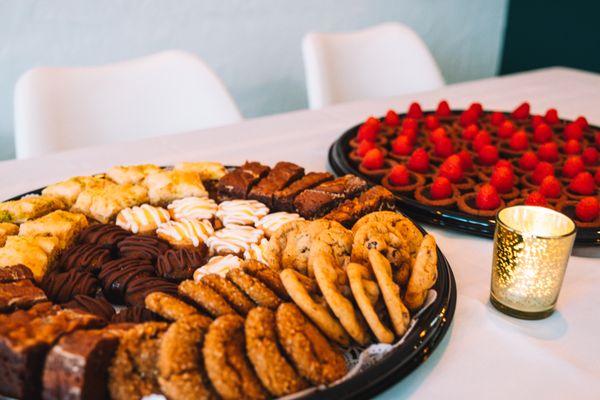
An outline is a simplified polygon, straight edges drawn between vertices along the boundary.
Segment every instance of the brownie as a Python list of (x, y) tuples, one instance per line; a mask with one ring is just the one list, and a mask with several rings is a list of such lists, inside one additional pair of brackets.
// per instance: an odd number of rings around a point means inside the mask
[(72, 400), (79, 399), (96, 400), (103, 400), (107, 398), (108, 367), (119, 343), (119, 337), (116, 330), (112, 329), (100, 329), (102, 330), (78, 331), (63, 336), (47, 355), (43, 375), (43, 399), (48, 400), (63, 399)]
[(273, 196), (275, 192), (284, 188), (293, 182), (301, 178), (304, 174), (304, 168), (289, 162), (278, 162), (266, 177), (257, 183), (250, 191), (248, 195), (248, 198), (257, 200), (272, 208)]
[(363, 179), (349, 174), (331, 181), (325, 182), (311, 189), (305, 190), (296, 197), (293, 203), (298, 213), (302, 216), (309, 219), (321, 217), (346, 199), (352, 199), (367, 189), (368, 185)]
[(17, 309), (24, 309), (29, 308), (35, 304), (46, 301), (48, 300), (44, 292), (33, 284), (31, 280), (18, 280), (18, 281), (6, 283), (0, 283), (0, 312), (8, 312)]
[(13, 282), (21, 280), (32, 280), (34, 279), (32, 271), (28, 268), (21, 264), (5, 267), (0, 267), (0, 283), (4, 283)]
[(273, 208), (278, 211), (286, 211), (291, 212), (295, 211), (293, 202), (297, 195), (303, 191), (314, 187), (334, 178), (330, 173), (324, 172), (310, 172), (283, 189), (276, 191), (273, 196)]
[(245, 164), (228, 173), (220, 179), (217, 185), (217, 190), (220, 200), (233, 199), (242, 199), (246, 198), (250, 190), (258, 181), (266, 176), (269, 172), (270, 168), (257, 162), (246, 162)]
[(339, 222), (347, 228), (351, 228), (357, 220), (367, 214), (378, 211), (385, 210), (390, 210), (394, 208), (394, 196), (390, 191), (383, 187), (378, 185), (371, 188), (353, 199), (346, 200), (322, 218)]
[(53, 344), (63, 335), (82, 328), (95, 328), (103, 326), (103, 321), (95, 316), (68, 309), (64, 310), (59, 306), (46, 302), (35, 305), (27, 311), (19, 310), (10, 314), (0, 315), (0, 395), (16, 398), (27, 399), (35, 399), (40, 398), (42, 374), (46, 355)]

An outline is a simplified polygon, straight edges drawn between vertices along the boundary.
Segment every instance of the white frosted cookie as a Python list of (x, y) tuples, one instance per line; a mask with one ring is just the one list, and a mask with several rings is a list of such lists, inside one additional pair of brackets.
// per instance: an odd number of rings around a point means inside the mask
[(261, 230), (248, 226), (231, 224), (213, 234), (206, 242), (209, 247), (211, 254), (221, 255), (232, 254), (241, 256), (244, 252), (249, 249), (251, 244), (257, 243), (265, 236)]
[(263, 217), (269, 213), (268, 207), (262, 203), (255, 200), (233, 200), (229, 201), (225, 201), (219, 204), (216, 215), (222, 222), (224, 226), (232, 224), (241, 225), (254, 225)]
[(214, 234), (214, 229), (208, 220), (182, 219), (178, 221), (169, 221), (160, 225), (156, 231), (158, 237), (164, 239), (174, 246), (179, 247), (198, 247), (201, 243), (205, 243), (209, 237)]
[(267, 238), (270, 238), (272, 234), (276, 232), (283, 225), (288, 222), (296, 220), (305, 220), (300, 215), (295, 213), (281, 212), (277, 212), (275, 213), (269, 214), (261, 218), (256, 224), (256, 228), (263, 230)]
[(210, 220), (215, 216), (218, 208), (217, 203), (213, 200), (208, 198), (192, 197), (182, 198), (184, 199), (175, 200), (167, 207), (170, 212), (171, 216), (174, 220), (188, 219), (201, 220), (203, 219)]
[(148, 204), (141, 205), (123, 209), (118, 214), (116, 220), (116, 224), (124, 229), (132, 232), (133, 233), (147, 234), (155, 231), (159, 225), (170, 220), (169, 212), (164, 208), (152, 206)]
[(229, 254), (231, 255), (219, 256), (215, 256), (209, 259), (207, 263), (203, 266), (195, 270), (193, 277), (196, 282), (199, 282), (205, 275), (210, 274), (217, 274), (224, 278), (228, 272), (232, 269), (240, 267), (242, 261), (239, 257)]

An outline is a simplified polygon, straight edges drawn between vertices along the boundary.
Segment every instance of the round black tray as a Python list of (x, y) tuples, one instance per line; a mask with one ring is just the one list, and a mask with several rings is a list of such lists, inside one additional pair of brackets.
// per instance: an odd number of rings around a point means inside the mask
[[(412, 198), (404, 196), (396, 195), (396, 202), (401, 211), (418, 221), (452, 229), (483, 237), (492, 238), (495, 230), (495, 220), (471, 215), (457, 210), (452, 210), (424, 205)], [(353, 174), (361, 177), (371, 184), (379, 184), (362, 173), (349, 160), (348, 155), (352, 149), (349, 142), (356, 135), (361, 123), (349, 129), (329, 147), (328, 161), (334, 173), (338, 175)], [(595, 246), (600, 245), (600, 229), (588, 228), (578, 228), (574, 246)], [(599, 127), (591, 126), (596, 130), (600, 130)], [(399, 117), (404, 118), (403, 113)]]
[[(438, 247), (437, 249), (438, 262), (437, 267), (438, 278), (433, 288), (437, 294), (433, 302), (419, 314), (410, 330), (403, 338), (403, 344), (392, 350), (379, 362), (341, 383), (327, 387), (320, 387), (297, 398), (308, 399), (369, 399), (397, 383), (404, 377), (426, 361), (445, 335), (451, 324), (455, 311), (457, 296), (456, 284), (453, 273), (447, 260)], [(14, 197), (7, 200), (16, 200), (26, 195), (41, 194), (43, 187)], [(422, 233), (427, 233), (419, 224), (414, 223)]]

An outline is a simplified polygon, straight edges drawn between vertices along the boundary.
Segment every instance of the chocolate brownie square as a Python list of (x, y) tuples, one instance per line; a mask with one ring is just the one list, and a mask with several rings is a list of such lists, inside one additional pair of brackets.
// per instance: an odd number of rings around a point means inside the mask
[(339, 205), (333, 210), (323, 217), (325, 219), (334, 220), (342, 224), (347, 228), (351, 228), (357, 220), (367, 214), (378, 211), (385, 210), (390, 210), (394, 208), (394, 197), (392, 193), (382, 186), (377, 185), (371, 188), (353, 199), (346, 200)]
[(18, 281), (23, 280), (32, 280), (34, 279), (32, 271), (24, 265), (18, 264), (18, 265), (3, 267), (0, 268), (0, 283), (6, 283)]
[(293, 202), (297, 195), (303, 191), (314, 187), (322, 183), (333, 179), (334, 178), (332, 174), (325, 172), (310, 172), (283, 189), (276, 191), (273, 196), (273, 208), (278, 211), (282, 211), (293, 212), (295, 209)]
[(311, 189), (305, 190), (296, 197), (293, 203), (298, 213), (302, 216), (309, 219), (321, 217), (346, 199), (350, 199), (355, 197), (367, 189), (368, 185), (364, 180), (353, 175), (346, 175), (331, 181), (325, 182)]
[(297, 180), (304, 175), (304, 168), (289, 162), (279, 162), (270, 172), (270, 173), (250, 190), (248, 198), (257, 200), (272, 208), (273, 196), (275, 192), (284, 188), (292, 182)]
[(257, 182), (268, 174), (270, 170), (270, 168), (257, 162), (246, 162), (245, 164), (228, 173), (220, 179), (217, 185), (217, 190), (220, 200), (233, 199), (243, 199), (247, 197), (249, 191)]
[(46, 356), (51, 346), (63, 335), (82, 328), (91, 328), (103, 326), (103, 321), (97, 317), (72, 310), (64, 310), (59, 306), (46, 302), (37, 304), (27, 311), (19, 310), (10, 314), (0, 315), (0, 395), (23, 399), (39, 399), (41, 392), (42, 373)]
[(24, 279), (13, 282), (5, 283), (0, 283), (0, 312), (8, 312), (17, 309), (25, 309), (29, 308), (35, 304), (46, 301), (48, 300), (43, 290), (34, 285), (31, 280)]

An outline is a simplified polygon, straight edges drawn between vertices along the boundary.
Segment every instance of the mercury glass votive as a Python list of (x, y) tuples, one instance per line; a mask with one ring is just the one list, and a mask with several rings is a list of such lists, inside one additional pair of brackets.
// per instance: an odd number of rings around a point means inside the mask
[(568, 261), (575, 238), (575, 224), (570, 218), (558, 212), (544, 207), (526, 206), (516, 206), (503, 209), (497, 214), (492, 269), (490, 302), (499, 310), (509, 315), (525, 319), (540, 319), (549, 316), (554, 310), (562, 284)]

